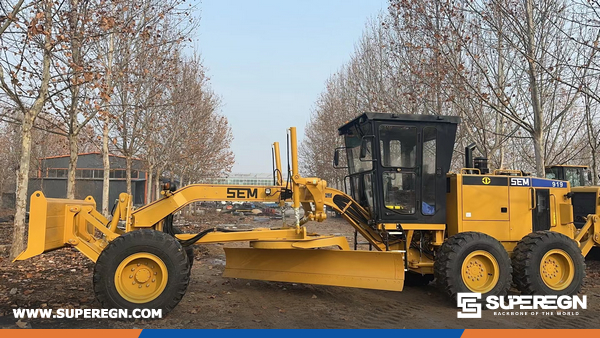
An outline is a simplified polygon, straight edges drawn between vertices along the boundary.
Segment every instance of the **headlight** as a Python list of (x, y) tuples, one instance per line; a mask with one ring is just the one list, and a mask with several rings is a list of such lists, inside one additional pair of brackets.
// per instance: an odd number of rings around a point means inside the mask
[(271, 190), (270, 188), (266, 188), (265, 190), (265, 194), (268, 196), (272, 195), (271, 194)]

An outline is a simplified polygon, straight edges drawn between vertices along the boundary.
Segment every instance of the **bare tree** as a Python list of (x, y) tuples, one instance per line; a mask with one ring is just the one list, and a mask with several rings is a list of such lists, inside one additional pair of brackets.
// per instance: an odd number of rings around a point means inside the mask
[(131, 194), (131, 171), (132, 159), (143, 149), (144, 124), (145, 116), (154, 108), (163, 105), (164, 94), (172, 83), (170, 70), (172, 69), (187, 34), (196, 25), (196, 21), (190, 18), (189, 9), (180, 9), (181, 0), (160, 1), (156, 0), (146, 0), (141, 3), (137, 1), (126, 1), (127, 11), (122, 11), (123, 15), (120, 21), (129, 23), (125, 29), (128, 34), (115, 36), (114, 46), (119, 51), (114, 53), (114, 65), (112, 81), (116, 92), (111, 101), (111, 111), (115, 118), (113, 131), (116, 148), (126, 157), (127, 168), (126, 172), (127, 192)]
[(220, 99), (210, 87), (209, 80), (199, 56), (194, 56), (190, 58), (179, 58), (171, 74), (175, 75), (166, 100), (170, 105), (148, 110), (144, 123), (146, 130), (144, 148), (145, 154), (149, 167), (154, 169), (153, 179), (158, 180), (165, 170), (177, 175), (182, 185), (192, 182), (196, 182), (208, 177), (219, 177), (230, 171), (233, 164), (233, 155), (229, 149), (232, 138), (230, 128), (226, 118), (218, 114)]
[(32, 10), (18, 12), (22, 2), (18, 2), (14, 7), (14, 11), (10, 13), (0, 36), (3, 48), (0, 58), (0, 87), (18, 114), (17, 119), (21, 121), (21, 157), (17, 177), (16, 208), (11, 257), (16, 257), (24, 248), (25, 218), (29, 173), (31, 142), (31, 134), (36, 119), (42, 110), (48, 98), (52, 52), (54, 45), (52, 34), (53, 15), (55, 14), (55, 5), (53, 1), (45, 0), (33, 2), (27, 6)]
[[(525, 0), (516, 2), (503, 0), (469, 1), (438, 1), (430, 0), (415, 2), (390, 0), (388, 10), (369, 22), (353, 53), (337, 74), (331, 77), (317, 102), (306, 131), (307, 139), (302, 148), (304, 171), (334, 177), (328, 171), (329, 157), (320, 159), (321, 154), (334, 152), (337, 124), (368, 110), (384, 112), (419, 114), (458, 115), (464, 119), (458, 131), (453, 168), (462, 166), (461, 147), (476, 140), (480, 153), (489, 158), (492, 167), (534, 170), (538, 176), (543, 176), (546, 164), (573, 163), (585, 161), (592, 152), (585, 131), (595, 132), (588, 122), (594, 118), (585, 118), (584, 107), (592, 108), (589, 113), (594, 114), (594, 105), (586, 105), (583, 94), (594, 100), (598, 97), (590, 84), (597, 82), (597, 50), (600, 27), (596, 2), (552, 0), (540, 2)], [(318, 147), (313, 144), (325, 138), (329, 146)]]

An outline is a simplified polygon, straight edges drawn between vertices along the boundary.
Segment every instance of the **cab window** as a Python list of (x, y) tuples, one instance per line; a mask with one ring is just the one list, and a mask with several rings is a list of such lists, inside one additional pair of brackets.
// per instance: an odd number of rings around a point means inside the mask
[(379, 129), (380, 139), (380, 144), (382, 164), (385, 167), (415, 167), (416, 157), (417, 131), (415, 127), (399, 126), (381, 125)]

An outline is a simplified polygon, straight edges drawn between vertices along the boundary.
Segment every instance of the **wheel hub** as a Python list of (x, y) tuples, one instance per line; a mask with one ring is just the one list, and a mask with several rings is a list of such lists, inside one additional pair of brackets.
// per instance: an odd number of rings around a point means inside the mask
[(151, 274), (149, 270), (145, 268), (140, 268), (136, 273), (135, 278), (136, 282), (140, 283), (144, 283), (150, 279)]
[(120, 263), (115, 273), (115, 284), (117, 292), (125, 299), (133, 303), (147, 303), (157, 298), (164, 290), (167, 284), (168, 274), (166, 266), (160, 258), (150, 253), (138, 253), (129, 256)]
[(544, 283), (551, 289), (560, 291), (568, 287), (572, 282), (574, 278), (574, 265), (570, 256), (564, 251), (559, 249), (555, 249), (547, 252), (543, 257), (540, 264), (540, 274)]
[(463, 262), (461, 271), (462, 279), (466, 287), (473, 292), (484, 293), (491, 291), (497, 284), (499, 277), (499, 267), (497, 262), (493, 255), (486, 251), (479, 250), (471, 253), (467, 256)]

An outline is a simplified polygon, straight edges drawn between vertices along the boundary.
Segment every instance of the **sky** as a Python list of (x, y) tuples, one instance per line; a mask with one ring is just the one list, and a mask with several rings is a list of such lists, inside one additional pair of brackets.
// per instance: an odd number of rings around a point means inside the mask
[(228, 118), (234, 139), (230, 147), (236, 156), (232, 173), (268, 173), (272, 172), (271, 143), (280, 141), (283, 165), (286, 169), (286, 130), (293, 126), (297, 127), (300, 145), (312, 109), (319, 95), (323, 91), (326, 79), (349, 60), (368, 19), (386, 8), (386, 0), (308, 0), (300, 1), (278, 0), (203, 0), (199, 3), (200, 27), (195, 31), (194, 44), (200, 52), (211, 79), (212, 88), (222, 97), (221, 113)]

